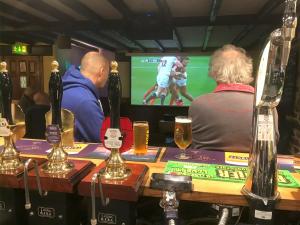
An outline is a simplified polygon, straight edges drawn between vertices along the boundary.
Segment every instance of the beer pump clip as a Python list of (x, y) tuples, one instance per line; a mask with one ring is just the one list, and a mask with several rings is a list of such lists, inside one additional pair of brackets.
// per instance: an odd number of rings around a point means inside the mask
[(281, 98), (284, 84), (285, 72), (291, 47), (291, 42), (294, 37), (297, 24), (297, 17), (296, 12), (297, 0), (286, 0), (282, 27), (272, 32), (267, 43), (264, 48), (262, 53), (257, 76), (254, 101), (253, 124), (253, 145), (250, 154), (249, 159), (248, 176), (244, 186), (242, 192), (246, 197), (249, 202), (250, 208), (250, 217), (252, 223), (265, 225), (272, 224), (274, 220), (273, 212), (275, 205), (279, 198), (277, 179), (277, 157), (276, 140), (274, 124), (274, 113)]
[[(120, 136), (122, 136), (118, 138), (122, 143), (120, 149), (120, 153), (130, 150), (133, 144), (133, 132), (132, 123), (129, 118), (124, 117), (120, 117)], [(110, 118), (108, 117), (106, 117), (102, 124), (100, 135), (100, 139), (106, 148), (112, 148), (106, 145), (108, 138), (108, 133), (106, 133), (109, 128), (110, 128)]]
[(165, 218), (168, 224), (175, 225), (178, 218), (178, 211), (179, 201), (177, 198), (177, 194), (180, 192), (191, 192), (193, 188), (192, 181), (192, 176), (185, 176), (166, 174), (157, 173), (153, 173), (151, 177), (150, 184), (150, 188), (155, 189), (162, 190), (162, 197), (159, 203), (160, 207), (164, 209)]

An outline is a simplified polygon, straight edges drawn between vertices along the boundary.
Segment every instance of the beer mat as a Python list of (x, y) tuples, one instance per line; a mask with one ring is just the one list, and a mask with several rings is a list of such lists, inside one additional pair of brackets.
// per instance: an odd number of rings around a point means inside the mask
[(16, 141), (16, 146), (17, 150), (21, 152), (21, 153), (28, 154), (43, 155), (47, 153), (46, 151), (52, 148), (52, 147), (48, 142), (41, 140), (29, 140), (24, 139)]
[[(75, 156), (76, 154), (78, 158), (79, 157), (79, 153), (86, 147), (87, 147), (88, 144), (82, 143), (74, 143), (74, 146), (72, 147), (66, 146), (65, 145), (63, 149), (70, 155), (72, 155), (72, 157), (77, 157)], [(45, 152), (47, 153), (51, 153), (50, 152), (52, 149), (53, 148), (49, 149)]]
[[(226, 165), (211, 164), (197, 163), (182, 162), (174, 161), (168, 161), (165, 168), (164, 172), (168, 174), (185, 175), (190, 176), (194, 179), (198, 179), (218, 181), (233, 182), (240, 183), (244, 183), (247, 176), (247, 167), (243, 167)], [(288, 170), (279, 170), (278, 175), (278, 185), (281, 187), (300, 188), (300, 185), (297, 181)]]
[[(21, 139), (23, 140), (18, 140), (16, 143), (16, 147), (21, 153), (26, 154), (44, 155), (49, 153), (51, 151), (52, 147), (47, 141), (43, 140), (32, 140)], [(72, 155), (72, 156), (80, 153), (87, 145), (88, 144), (80, 143), (76, 143), (75, 142), (74, 147), (64, 147), (64, 150), (69, 153), (68, 154)]]
[[(158, 157), (161, 150), (161, 148), (157, 147), (148, 146), (148, 150), (146, 154), (142, 155), (136, 155), (135, 156), (133, 148), (128, 151), (122, 153), (122, 155), (125, 160), (132, 161), (152, 162), (156, 162)], [(110, 150), (106, 149), (103, 145), (99, 144), (91, 144), (88, 146), (80, 153), (81, 157), (92, 158), (96, 158), (105, 159), (109, 156), (110, 152)]]
[[(172, 161), (193, 162), (197, 163), (220, 164), (230, 165), (243, 166), (248, 166), (248, 159), (249, 155), (248, 153), (228, 152), (216, 151), (212, 151), (196, 149), (187, 149), (185, 153), (191, 157), (185, 160), (177, 160), (176, 155), (180, 154), (181, 150), (179, 148), (175, 148), (167, 147), (160, 161), (166, 162), (170, 160)], [(282, 155), (278, 155), (277, 160), (279, 169), (285, 170), (294, 171), (293, 164), (293, 158), (290, 156)]]
[[(187, 162), (206, 163), (220, 164), (224, 164), (224, 152), (213, 151), (194, 149), (186, 149), (186, 154), (191, 157), (189, 159), (181, 160), (179, 161)], [(161, 161), (166, 162), (170, 160), (177, 161), (179, 160), (175, 157), (181, 153), (181, 150), (178, 148), (167, 147), (161, 159)]]

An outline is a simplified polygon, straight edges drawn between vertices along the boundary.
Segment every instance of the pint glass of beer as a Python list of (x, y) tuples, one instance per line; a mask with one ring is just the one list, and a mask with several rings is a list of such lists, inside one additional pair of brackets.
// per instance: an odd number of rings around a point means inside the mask
[(148, 146), (149, 130), (149, 126), (147, 121), (136, 121), (133, 123), (134, 141), (134, 150), (135, 154), (146, 154), (147, 152)]
[(175, 156), (176, 158), (181, 159), (187, 159), (191, 158), (185, 153), (186, 148), (191, 144), (192, 140), (192, 131), (191, 127), (192, 119), (188, 117), (180, 116), (176, 117), (175, 118), (175, 125), (174, 136), (174, 140), (177, 146), (180, 148), (181, 152), (180, 154)]

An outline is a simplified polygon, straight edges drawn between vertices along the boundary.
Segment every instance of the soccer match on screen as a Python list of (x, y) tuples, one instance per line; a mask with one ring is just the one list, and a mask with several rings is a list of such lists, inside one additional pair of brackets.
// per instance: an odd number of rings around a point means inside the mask
[(133, 56), (131, 59), (131, 104), (136, 105), (154, 105), (177, 106), (189, 106), (193, 99), (201, 95), (212, 92), (216, 86), (215, 82), (208, 74), (210, 56)]

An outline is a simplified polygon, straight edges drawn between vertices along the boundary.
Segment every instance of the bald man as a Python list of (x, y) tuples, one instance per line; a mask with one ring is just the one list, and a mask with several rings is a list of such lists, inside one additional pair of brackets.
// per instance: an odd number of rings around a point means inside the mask
[(100, 131), (104, 117), (104, 115), (99, 97), (99, 88), (103, 88), (108, 78), (109, 68), (109, 62), (101, 53), (95, 52), (89, 52), (82, 58), (81, 63), (80, 70), (73, 66), (68, 69), (62, 79), (63, 83), (63, 91), (62, 107), (73, 112), (75, 116), (75, 140), (82, 142), (92, 142), (96, 143), (100, 142)]

